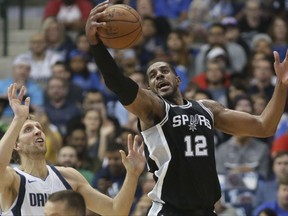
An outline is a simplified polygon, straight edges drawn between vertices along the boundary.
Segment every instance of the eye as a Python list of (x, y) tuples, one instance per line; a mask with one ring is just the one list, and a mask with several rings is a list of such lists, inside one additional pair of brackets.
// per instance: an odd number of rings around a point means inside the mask
[(32, 131), (32, 127), (28, 126), (30, 127), (26, 127), (24, 130), (25, 133), (31, 132)]

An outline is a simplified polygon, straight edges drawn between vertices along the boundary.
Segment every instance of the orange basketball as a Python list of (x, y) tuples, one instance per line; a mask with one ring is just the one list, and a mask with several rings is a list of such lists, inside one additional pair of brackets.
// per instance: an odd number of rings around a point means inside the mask
[(109, 6), (106, 10), (106, 16), (100, 19), (99, 21), (106, 21), (106, 26), (98, 29), (98, 35), (104, 44), (108, 47), (116, 49), (122, 49), (131, 47), (138, 42), (142, 35), (142, 27), (141, 18), (135, 9), (129, 6), (124, 4), (114, 4), (116, 5)]

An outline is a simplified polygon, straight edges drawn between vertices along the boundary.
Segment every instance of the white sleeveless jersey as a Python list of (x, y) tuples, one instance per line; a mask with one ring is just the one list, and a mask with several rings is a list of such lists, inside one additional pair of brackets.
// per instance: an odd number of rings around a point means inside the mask
[(16, 198), (11, 207), (6, 211), (2, 212), (1, 216), (29, 216), (44, 215), (44, 206), (47, 199), (49, 195), (55, 192), (63, 190), (72, 189), (69, 184), (55, 167), (47, 165), (48, 171), (49, 173), (46, 179), (44, 180), (26, 173), (22, 171), (17, 168), (14, 168), (17, 173), (21, 178), (18, 196)]

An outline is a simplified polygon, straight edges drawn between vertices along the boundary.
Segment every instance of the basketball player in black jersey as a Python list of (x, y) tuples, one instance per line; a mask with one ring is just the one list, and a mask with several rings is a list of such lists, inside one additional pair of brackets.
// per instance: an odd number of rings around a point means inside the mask
[(153, 204), (148, 214), (152, 216), (161, 215), (186, 216), (184, 215), (203, 216), (216, 215), (214, 211), (214, 204), (220, 199), (221, 193), (216, 171), (214, 153), (213, 130), (216, 129), (229, 134), (259, 137), (265, 137), (273, 135), (284, 109), (287, 94), (288, 76), (288, 52), (284, 61), (280, 63), (278, 52), (274, 54), (275, 62), (274, 67), (278, 78), (273, 97), (261, 115), (257, 116), (242, 112), (231, 110), (212, 100), (192, 101), (185, 100), (182, 96), (179, 87), (181, 82), (175, 71), (167, 62), (157, 62), (149, 66), (147, 72), (149, 88), (145, 89), (139, 88), (135, 82), (121, 74), (114, 60), (96, 34), (99, 27), (105, 27), (105, 23), (97, 21), (105, 15), (104, 11), (110, 2), (106, 1), (91, 10), (86, 26), (86, 34), (92, 49), (95, 60), (102, 74), (108, 88), (117, 94), (120, 101), (128, 110), (139, 117), (139, 128), (146, 144), (148, 166), (149, 171), (153, 172), (156, 183), (155, 187), (148, 195), (153, 200)]

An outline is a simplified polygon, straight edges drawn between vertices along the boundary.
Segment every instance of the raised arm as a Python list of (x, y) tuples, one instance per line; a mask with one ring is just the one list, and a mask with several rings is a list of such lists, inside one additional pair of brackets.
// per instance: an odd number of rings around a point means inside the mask
[(143, 142), (139, 148), (138, 146), (139, 140), (140, 140), (138, 136), (135, 136), (133, 144), (133, 139), (131, 134), (129, 134), (128, 139), (128, 155), (126, 156), (124, 152), (120, 151), (123, 163), (127, 171), (125, 180), (117, 196), (113, 199), (99, 192), (92, 188), (86, 180), (75, 170), (71, 168), (67, 169), (67, 168), (61, 169), (60, 171), (72, 186), (74, 190), (78, 191), (82, 194), (89, 209), (99, 214), (104, 215), (128, 215), (130, 211), (134, 198), (138, 182), (138, 179), (144, 168), (145, 162), (145, 158), (143, 154)]
[(30, 97), (26, 98), (24, 103), (22, 106), (22, 102), (25, 91), (25, 87), (23, 86), (20, 91), (18, 96), (16, 96), (17, 88), (17, 84), (11, 84), (8, 88), (8, 95), (9, 103), (14, 113), (14, 117), (9, 127), (0, 142), (0, 205), (3, 211), (8, 208), (6, 207), (10, 207), (13, 201), (17, 195), (17, 188), (16, 186), (19, 181), (19, 177), (13, 169), (9, 167), (10, 162), (12, 155), (13, 149), (15, 146), (18, 136), (23, 125), (29, 113)]
[(275, 58), (274, 67), (275, 72), (277, 76), (277, 82), (274, 91), (273, 96), (260, 116), (257, 116), (242, 112), (231, 110), (226, 108), (222, 106), (216, 102), (209, 101), (205, 101), (204, 104), (213, 112), (215, 120), (215, 128), (227, 133), (235, 135), (241, 135), (259, 137), (266, 137), (274, 135), (281, 117), (283, 113), (285, 106), (287, 98), (288, 74), (288, 49), (286, 55), (286, 56), (282, 63), (280, 63), (279, 53), (275, 52), (273, 53)]
[(108, 6), (108, 0), (94, 7), (91, 11), (86, 24), (86, 35), (91, 46), (92, 51), (97, 65), (104, 79), (106, 86), (115, 93), (116, 93), (121, 103), (131, 112), (140, 118), (144, 123), (150, 124), (152, 117), (157, 115), (161, 118), (159, 110), (164, 111), (164, 105), (161, 99), (153, 93), (151, 91), (139, 88), (137, 84), (132, 80), (122, 74), (113, 58), (112, 58), (110, 54), (97, 35), (97, 28), (105, 28), (106, 23), (97, 21), (102, 17), (106, 15), (104, 11)]

